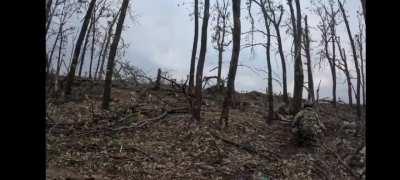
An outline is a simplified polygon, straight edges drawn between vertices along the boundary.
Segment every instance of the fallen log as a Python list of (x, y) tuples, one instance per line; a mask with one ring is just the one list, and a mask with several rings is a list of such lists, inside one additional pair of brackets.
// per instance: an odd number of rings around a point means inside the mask
[(280, 159), (279, 155), (271, 151), (265, 150), (266, 151), (272, 155), (274, 156), (268, 156), (267, 156), (263, 154), (258, 151), (257, 151), (255, 147), (250, 145), (251, 144), (240, 144), (222, 137), (218, 135), (214, 132), (211, 132), (212, 135), (216, 138), (221, 140), (225, 143), (229, 144), (237, 148), (245, 151), (251, 154), (255, 154), (266, 159), (271, 159), (271, 157), (275, 160), (279, 160)]
[(117, 128), (108, 128), (97, 130), (95, 130), (79, 134), (78, 136), (81, 136), (99, 132), (106, 131), (111, 131), (115, 132), (116, 131), (120, 131), (130, 129), (142, 128), (146, 126), (147, 125), (155, 123), (165, 118), (168, 114), (181, 113), (186, 113), (188, 112), (188, 108), (186, 107), (178, 107), (180, 108), (175, 108), (168, 110), (164, 112), (160, 115), (156, 117), (147, 119), (142, 121), (142, 122), (134, 124), (135, 125), (121, 127)]

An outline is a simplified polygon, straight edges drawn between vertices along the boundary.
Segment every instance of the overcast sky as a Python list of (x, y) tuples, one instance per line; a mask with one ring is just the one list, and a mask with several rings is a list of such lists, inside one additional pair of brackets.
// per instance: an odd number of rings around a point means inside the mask
[[(137, 23), (129, 28), (125, 33), (126, 40), (131, 43), (127, 55), (127, 59), (137, 66), (142, 68), (149, 73), (155, 74), (158, 67), (169, 71), (172, 75), (178, 79), (185, 79), (189, 71), (192, 44), (193, 40), (193, 20), (189, 15), (192, 10), (192, 3), (187, 0), (183, 1), (173, 0), (132, 0), (135, 11)], [(239, 67), (236, 78), (235, 87), (238, 91), (244, 90), (248, 91), (255, 90), (264, 92), (267, 84), (264, 73), (260, 72), (254, 72), (245, 67)], [(241, 50), (239, 63), (266, 70), (266, 64), (265, 49), (261, 47), (255, 49), (255, 54), (253, 58), (250, 55), (250, 49)], [(314, 69), (315, 89), (321, 79), (320, 97), (331, 97), (331, 89), (332, 84), (329, 67), (325, 62), (325, 66), (319, 71), (317, 67)], [(209, 72), (217, 63), (217, 51), (212, 48), (211, 39), (212, 38), (208, 38), (207, 52), (204, 73), (206, 76), (211, 75), (215, 75), (218, 71)], [(361, 5), (359, 0), (346, 1), (345, 7), (350, 17), (350, 22), (354, 33), (358, 32), (358, 21), (356, 17), (356, 11), (361, 9)], [(276, 42), (274, 38), (272, 40), (273, 45), (271, 53), (272, 63), (275, 78), (281, 79), (281, 69), (279, 56), (276, 52)], [(319, 20), (319, 18), (311, 14), (309, 0), (300, 0), (303, 14), (308, 14), (309, 18), (309, 25), (315, 27)], [(337, 71), (339, 75), (338, 80), (337, 93), (340, 98), (347, 102), (347, 88), (344, 82), (343, 72)], [(312, 28), (312, 39), (316, 41), (312, 45), (313, 62), (319, 61), (319, 55), (316, 55), (319, 44), (320, 37), (320, 33)], [(288, 90), (290, 94), (293, 90), (293, 61), (291, 57), (287, 55), (288, 77)], [(224, 60), (222, 73), (225, 78), (228, 71), (231, 52), (229, 47), (224, 54)], [(242, 32), (248, 31), (250, 27), (245, 17), (247, 14), (245, 7), (245, 1), (242, 0)], [(283, 34), (285, 53), (288, 54), (292, 43), (290, 37), (286, 34), (283, 28), (280, 33)], [(337, 29), (338, 33), (344, 41), (348, 44), (348, 37), (345, 31), (344, 22)], [(280, 93), (282, 88), (279, 84), (274, 83), (274, 93)], [(260, 36), (256, 36), (255, 42), (264, 42), (264, 39)], [(257, 14), (254, 19), (257, 21), (261, 20)], [(242, 44), (246, 43), (246, 38), (242, 37)], [(349, 48), (347, 47), (349, 59), (351, 60)], [(287, 5), (285, 0), (284, 8), (288, 9)], [(259, 12), (255, 5), (255, 12)], [(263, 26), (256, 27), (263, 30)], [(211, 0), (211, 5), (215, 0)], [(207, 34), (210, 36), (210, 30)], [(350, 63), (352, 67), (354, 63)]]
[[(123, 36), (126, 42), (130, 43), (124, 59), (129, 61), (134, 65), (142, 69), (150, 75), (155, 76), (157, 68), (161, 68), (167, 71), (175, 78), (179, 80), (185, 79), (189, 72), (190, 60), (192, 48), (194, 23), (192, 17), (188, 15), (193, 12), (193, 5), (192, 0), (131, 0), (131, 4), (135, 18), (134, 22), (127, 16), (124, 24), (130, 26), (123, 32)], [(236, 77), (235, 85), (236, 91), (250, 91), (254, 90), (264, 92), (267, 84), (266, 76), (263, 72), (253, 71), (245, 67), (239, 67)], [(314, 65), (319, 61), (320, 57), (316, 52), (320, 50), (320, 34), (316, 27), (320, 19), (311, 11), (311, 0), (300, 0), (303, 15), (307, 14), (311, 33), (311, 39), (315, 41), (311, 45), (312, 60)], [(332, 89), (332, 82), (328, 63), (324, 63), (320, 71), (317, 66), (313, 69), (314, 77), (314, 87), (316, 88), (321, 80), (320, 91), (320, 97), (331, 97)], [(241, 50), (240, 55), (239, 64), (243, 64), (248, 66), (266, 70), (266, 60), (265, 49), (259, 46), (251, 56), (249, 48)], [(292, 40), (289, 34), (286, 34), (286, 27), (282, 27), (281, 32), (283, 40), (287, 63), (288, 91), (291, 95), (293, 91), (293, 60), (289, 53), (292, 44)], [(214, 24), (210, 22), (209, 26), (207, 51), (204, 72), (204, 76), (216, 75), (217, 71), (208, 72), (217, 65), (217, 52), (211, 43), (211, 29)], [(347, 0), (345, 4), (353, 34), (358, 33), (358, 20), (356, 16), (356, 11), (361, 9), (361, 4), (359, 0)], [(281, 80), (281, 71), (280, 58), (277, 49), (276, 39), (272, 38), (271, 60), (274, 78)], [(345, 29), (344, 22), (337, 27), (337, 31), (346, 49), (349, 62), (353, 75), (355, 75), (354, 66), (349, 45), (349, 41)], [(345, 79), (342, 72), (337, 70), (338, 75), (337, 84), (337, 94), (340, 99), (347, 102), (347, 87), (345, 83)], [(246, 20), (247, 12), (245, 4), (245, 0), (242, 0), (242, 13), (241, 11), (242, 32), (250, 31), (250, 27), (247, 18)], [(231, 53), (231, 46), (224, 53), (222, 73), (223, 77), (227, 75)], [(258, 7), (254, 5), (254, 16), (256, 23), (256, 28), (261, 30), (265, 29), (260, 15)], [(282, 91), (282, 87), (278, 83), (274, 82), (274, 92), (278, 94)], [(255, 42), (265, 42), (265, 38), (260, 35), (255, 35)], [(198, 46), (200, 49), (201, 20), (199, 22), (199, 42)], [(288, 6), (285, 0), (282, 3), (285, 9), (288, 14)], [(241, 44), (249, 43), (244, 35)], [(287, 14), (285, 14), (282, 21), (287, 21)], [(215, 0), (211, 0), (210, 5), (214, 4)], [(304, 92), (305, 98), (307, 93)]]

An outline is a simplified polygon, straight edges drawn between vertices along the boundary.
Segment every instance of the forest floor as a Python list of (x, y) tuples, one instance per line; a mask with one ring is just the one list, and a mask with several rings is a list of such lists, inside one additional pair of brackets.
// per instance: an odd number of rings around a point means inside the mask
[[(319, 104), (316, 108), (322, 121), (328, 130), (323, 138), (323, 146), (313, 148), (296, 146), (289, 122), (276, 120), (270, 125), (266, 125), (264, 117), (264, 94), (253, 92), (236, 94), (243, 106), (230, 110), (229, 126), (221, 132), (216, 127), (221, 111), (223, 95), (206, 91), (204, 97), (205, 101), (202, 107), (202, 121), (197, 127), (189, 124), (191, 116), (188, 112), (187, 100), (182, 93), (165, 87), (155, 91), (141, 87), (131, 88), (113, 87), (111, 108), (107, 111), (101, 109), (102, 86), (84, 82), (74, 88), (76, 98), (72, 101), (64, 102), (47, 97), (47, 126), (46, 130), (47, 144), (47, 179), (196, 179), (338, 179), (362, 179), (358, 176), (365, 169), (365, 165), (358, 167), (352, 163), (356, 156), (365, 159), (365, 118), (362, 116), (362, 122), (355, 123), (356, 119), (355, 108), (339, 103), (335, 109), (330, 103)], [(360, 131), (359, 136), (353, 135), (357, 127)], [(361, 148), (363, 154), (357, 155)], [(278, 97), (274, 101), (280, 101)]]

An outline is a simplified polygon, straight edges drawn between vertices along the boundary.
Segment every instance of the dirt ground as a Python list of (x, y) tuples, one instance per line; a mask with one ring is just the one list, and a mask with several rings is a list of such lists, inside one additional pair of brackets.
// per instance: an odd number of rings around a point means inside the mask
[[(266, 125), (264, 117), (264, 94), (254, 92), (237, 94), (238, 100), (245, 103), (230, 111), (229, 127), (220, 132), (216, 127), (221, 110), (222, 95), (206, 91), (201, 123), (197, 126), (189, 124), (191, 115), (187, 112), (187, 101), (183, 94), (172, 90), (163, 89), (156, 91), (151, 90), (145, 91), (141, 88), (132, 89), (113, 87), (112, 92), (113, 101), (109, 111), (101, 110), (101, 91), (92, 87), (84, 89), (75, 89), (79, 94), (79, 98), (69, 102), (60, 102), (47, 97), (47, 179), (193, 179), (340, 179), (363, 179), (364, 164), (358, 164), (353, 162), (365, 161), (365, 139), (364, 116), (361, 122), (356, 122), (355, 109), (343, 104), (338, 104), (336, 109), (329, 103), (320, 104), (316, 108), (322, 121), (328, 130), (323, 137), (323, 145), (314, 148), (297, 146), (293, 139), (289, 122), (276, 120), (270, 125)], [(360, 132), (358, 137), (353, 135), (357, 128)]]

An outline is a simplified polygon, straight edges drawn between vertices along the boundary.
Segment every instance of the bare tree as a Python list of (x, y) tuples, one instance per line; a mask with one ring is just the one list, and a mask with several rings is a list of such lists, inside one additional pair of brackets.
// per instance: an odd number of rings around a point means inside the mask
[[(322, 57), (326, 58), (330, 68), (332, 79), (332, 101), (334, 106), (336, 106), (336, 84), (337, 86), (336, 79), (337, 79), (336, 72), (336, 65), (337, 67), (336, 58), (336, 43), (335, 43), (337, 39), (336, 32), (336, 24), (337, 26), (336, 17), (337, 13), (338, 15), (339, 10), (334, 11), (333, 5), (334, 7), (334, 3), (333, 0), (332, 0), (330, 1), (329, 2), (329, 6), (330, 10), (328, 10), (325, 4), (322, 4), (322, 6), (318, 8), (316, 12), (321, 19), (320, 23), (318, 27), (321, 32), (321, 43), (324, 47), (321, 53)], [(331, 42), (331, 47), (332, 49), (330, 54), (329, 50), (329, 42)]]
[[(190, 67), (189, 82), (189, 93), (192, 94), (193, 94), (194, 81), (195, 65), (196, 54), (198, 41), (198, 18), (199, 20), (198, 13), (199, 15), (198, 8), (198, 0), (194, 0), (194, 37), (192, 51)], [(191, 101), (190, 103), (192, 103)]]
[[(267, 90), (266, 94), (268, 95), (266, 105), (268, 105), (268, 117), (266, 117), (266, 121), (267, 123), (271, 123), (274, 117), (273, 106), (273, 94), (272, 77), (271, 58), (270, 59), (271, 35), (270, 28), (271, 22), (271, 18), (267, 11), (267, 4), (266, 0), (262, 0), (256, 1), (258, 0), (252, 0), (252, 2), (256, 3), (260, 8), (263, 15), (266, 32), (267, 42), (265, 46), (266, 50), (266, 55), (268, 72), (267, 80), (268, 78)], [(268, 2), (268, 5), (270, 9), (271, 7), (271, 2)]]
[(212, 38), (212, 42), (215, 42), (216, 46), (217, 47), (213, 47), (218, 51), (218, 63), (217, 70), (218, 68), (217, 81), (217, 85), (220, 91), (222, 88), (224, 83), (221, 77), (222, 66), (223, 56), (223, 52), (225, 51), (225, 47), (229, 46), (232, 41), (228, 41), (228, 42), (225, 41), (226, 35), (228, 29), (227, 28), (230, 13), (228, 9), (229, 9), (229, 1), (225, 0), (222, 0), (222, 5), (220, 5), (219, 0), (217, 0), (215, 5), (215, 9), (217, 14), (217, 20), (216, 24), (214, 28), (214, 34)]
[(343, 7), (343, 4), (338, 0), (339, 6), (345, 23), (347, 32), (350, 41), (351, 49), (352, 47), (353, 58), (356, 70), (357, 78), (357, 83), (356, 94), (357, 110), (357, 114), (359, 121), (361, 118), (361, 112), (360, 95), (361, 77), (358, 61), (357, 56), (355, 45), (355, 43), (353, 39), (349, 24), (345, 11)]
[[(329, 16), (330, 20), (329, 22), (330, 36), (328, 41), (331, 41), (332, 52), (332, 56), (330, 59), (328, 54), (327, 56), (330, 67), (332, 76), (332, 90), (333, 104), (335, 108), (336, 106), (336, 97), (337, 99), (336, 92), (336, 84), (337, 86), (336, 78), (337, 80), (336, 73), (336, 51), (335, 42), (337, 38), (336, 33), (336, 28), (335, 28), (337, 24), (336, 20), (336, 16), (339, 12), (339, 10), (334, 10), (334, 2), (335, 1), (331, 0), (329, 2), (330, 11), (327, 10), (325, 6), (323, 6), (324, 9), (326, 14)], [(327, 51), (326, 51), (327, 53), (329, 52)]]
[(205, 0), (204, 8), (204, 12), (202, 25), (201, 40), (201, 45), (200, 49), (199, 58), (196, 70), (196, 78), (195, 91), (195, 95), (192, 108), (192, 117), (196, 122), (200, 122), (200, 114), (202, 102), (202, 85), (203, 71), (207, 46), (207, 32), (209, 16), (209, 0)]
[(56, 66), (56, 72), (54, 80), (54, 92), (57, 96), (58, 92), (58, 86), (59, 77), (61, 66), (62, 56), (63, 40), (64, 39), (63, 32), (63, 27), (64, 27), (67, 15), (65, 12), (66, 8), (65, 5), (65, 1), (63, 7), (63, 8), (61, 12), (60, 27), (59, 31), (60, 41), (58, 53), (58, 58)]
[[(271, 17), (270, 20), (272, 23), (274, 27), (276, 33), (276, 37), (278, 44), (278, 49), (281, 61), (282, 73), (282, 81), (283, 95), (283, 99), (286, 104), (290, 103), (289, 102), (287, 90), (287, 79), (286, 64), (285, 55), (284, 55), (282, 43), (280, 31), (280, 26), (282, 18), (284, 11), (284, 9), (282, 5), (278, 5), (277, 7), (274, 7), (272, 2), (271, 0), (267, 0), (269, 9), (270, 9), (271, 15), (267, 17)], [(275, 11), (279, 10), (279, 18), (275, 12)]]
[(341, 64), (339, 60), (339, 63), (337, 65), (338, 68), (344, 72), (346, 79), (347, 83), (348, 93), (349, 103), (351, 107), (353, 105), (352, 90), (352, 86), (350, 73), (348, 67), (347, 59), (345, 49), (340, 47), (342, 46), (341, 45), (339, 39), (338, 39), (337, 43), (341, 58), (342, 62)]
[(361, 83), (362, 93), (363, 103), (364, 105), (366, 101), (365, 88), (365, 81), (364, 64), (365, 60), (363, 56), (363, 42), (362, 42), (364, 38), (364, 28), (360, 19), (359, 17), (359, 32), (357, 36), (356, 34), (356, 39), (357, 45), (359, 52), (360, 62), (361, 68), (360, 66), (361, 78)]
[(71, 94), (72, 86), (73, 80), (74, 82), (76, 68), (78, 61), (78, 56), (79, 58), (82, 43), (86, 34), (87, 29), (88, 27), (89, 21), (91, 17), (93, 11), (94, 5), (95, 7), (96, 0), (91, 0), (89, 7), (85, 15), (84, 20), (78, 39), (76, 43), (72, 61), (71, 63), (70, 70), (69, 70), (66, 82), (65, 91), (65, 96), (69, 96)]
[(97, 79), (101, 80), (104, 73), (104, 66), (108, 50), (110, 45), (111, 39), (111, 38), (113, 35), (112, 33), (113, 27), (116, 22), (118, 16), (121, 11), (121, 8), (114, 16), (111, 22), (109, 22), (109, 26), (108, 31), (106, 35), (107, 36), (107, 40), (106, 40), (104, 49), (102, 55), (102, 59), (100, 65), (100, 67)]
[(301, 56), (301, 33), (302, 35), (301, 18), (302, 20), (301, 13), (300, 4), (299, 0), (295, 0), (296, 8), (296, 12), (297, 18), (295, 18), (293, 6), (292, 4), (293, 0), (288, 0), (288, 4), (290, 9), (291, 19), (293, 31), (294, 47), (294, 57), (295, 61), (294, 66), (294, 83), (293, 100), (291, 108), (291, 113), (296, 113), (301, 109), (302, 105), (302, 96), (304, 80), (303, 74), (303, 70)]
[(310, 52), (310, 41), (311, 43), (310, 36), (308, 27), (307, 14), (304, 19), (305, 24), (304, 41), (304, 46), (306, 55), (307, 63), (308, 87), (308, 100), (312, 102), (315, 102), (314, 87), (312, 69), (311, 57)]
[[(89, 34), (92, 27), (93, 23), (91, 23), (90, 24), (88, 28), (88, 31), (85, 37), (84, 44), (82, 52), (80, 56), (81, 57), (80, 60), (80, 66), (78, 76), (81, 77), (82, 77), (82, 73), (81, 75), (83, 69), (84, 61), (86, 53), (87, 47), (89, 40), (90, 34)], [(94, 21), (92, 17), (91, 20), (91, 22), (93, 22)]]
[(111, 98), (111, 84), (114, 66), (115, 66), (115, 58), (119, 41), (121, 36), (122, 29), (126, 13), (128, 8), (129, 2), (129, 0), (123, 0), (121, 8), (121, 13), (120, 13), (116, 29), (115, 36), (111, 45), (110, 50), (109, 59), (108, 59), (106, 76), (105, 80), (104, 89), (103, 100), (102, 105), (103, 109), (108, 109)]
[(232, 98), (234, 91), (234, 85), (236, 74), (239, 59), (240, 49), (240, 38), (241, 32), (240, 11), (240, 5), (241, 1), (239, 0), (232, 0), (233, 23), (233, 32), (232, 37), (233, 43), (231, 59), (228, 75), (227, 89), (227, 93), (225, 97), (223, 102), (222, 111), (220, 119), (220, 127), (223, 128), (224, 126), (228, 126), (229, 114), (229, 107), (232, 103)]

